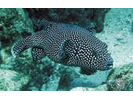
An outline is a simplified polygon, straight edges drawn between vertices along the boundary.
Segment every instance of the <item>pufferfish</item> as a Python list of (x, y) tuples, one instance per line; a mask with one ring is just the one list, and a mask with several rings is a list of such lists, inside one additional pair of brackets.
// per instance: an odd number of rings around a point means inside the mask
[(92, 34), (92, 31), (87, 30), (76, 25), (74, 25), (59, 23), (50, 22), (47, 27), (47, 28), (37, 32), (36, 33), (21, 40), (13, 45), (11, 51), (12, 55), (15, 57), (23, 51), (29, 48), (33, 48), (31, 50), (31, 52), (33, 60), (38, 60), (44, 58), (45, 56), (49, 57), (52, 61), (65, 65), (70, 66), (80, 67), (81, 68), (81, 72), (82, 74), (86, 74), (88, 75), (93, 73), (97, 71), (98, 70), (108, 70), (112, 68), (113, 64), (113, 60), (110, 54), (108, 53), (107, 48), (107, 44), (103, 42), (97, 38)]

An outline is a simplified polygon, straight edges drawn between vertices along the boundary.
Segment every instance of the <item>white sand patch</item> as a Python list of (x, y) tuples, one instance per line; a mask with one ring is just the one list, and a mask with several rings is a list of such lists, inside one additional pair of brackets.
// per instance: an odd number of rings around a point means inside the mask
[(110, 52), (112, 57), (113, 57), (114, 61), (114, 67), (116, 67), (133, 62), (133, 34), (131, 27), (133, 27), (133, 9), (122, 9), (114, 8), (110, 10), (106, 15), (105, 21), (104, 26), (105, 24), (103, 32), (100, 33), (95, 36), (98, 37), (98, 38), (106, 43), (107, 43), (109, 52)]

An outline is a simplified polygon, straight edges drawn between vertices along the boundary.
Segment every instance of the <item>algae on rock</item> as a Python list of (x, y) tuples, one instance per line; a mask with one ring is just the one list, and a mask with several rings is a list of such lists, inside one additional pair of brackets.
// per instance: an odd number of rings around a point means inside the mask
[[(28, 11), (29, 16), (33, 21), (39, 19), (44, 19), (50, 21), (61, 23), (65, 23), (77, 25), (83, 27), (87, 29), (95, 28), (97, 32), (101, 32), (103, 29), (104, 25), (103, 25), (106, 13), (111, 9), (109, 8), (75, 8), (77, 9), (73, 8), (53, 8), (55, 9), (51, 8), (38, 8), (34, 9), (30, 8), (32, 9), (24, 9), (27, 13)], [(42, 28), (44, 27), (42, 26), (41, 26)]]
[(129, 64), (123, 66), (119, 68), (116, 68), (112, 74), (108, 77), (108, 83), (107, 81), (108, 89), (108, 90), (113, 91), (133, 91), (133, 63)]
[(64, 68), (64, 69), (61, 73), (61, 77), (60, 78), (58, 90), (69, 90), (73, 87), (71, 87), (71, 82), (75, 80), (73, 79), (80, 78), (80, 75), (76, 72), (75, 68), (69, 67), (71, 66), (66, 66), (66, 68)]
[(70, 90), (71, 91), (107, 91), (108, 90), (107, 85), (108, 84), (104, 84), (102, 85), (101, 85), (95, 88), (83, 87), (77, 87)]
[(28, 76), (26, 76), (21, 73), (16, 73), (18, 72), (8, 70), (0, 69), (0, 91), (18, 91), (22, 90), (23, 87), (28, 84), (29, 80), (30, 82), (30, 77)]
[(0, 8), (0, 41), (2, 42), (2, 46), (4, 46), (4, 47), (8, 45), (13, 44), (11, 43), (15, 40), (19, 40), (17, 39), (20, 38), (25, 35), (27, 35), (33, 33), (32, 23), (22, 8)]

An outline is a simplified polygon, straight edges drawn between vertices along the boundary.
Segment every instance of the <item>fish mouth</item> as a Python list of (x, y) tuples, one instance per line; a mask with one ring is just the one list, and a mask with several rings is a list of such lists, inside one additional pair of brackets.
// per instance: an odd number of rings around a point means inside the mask
[(113, 60), (111, 60), (107, 62), (106, 66), (104, 66), (105, 71), (106, 70), (110, 70), (109, 69), (113, 68)]
[(113, 68), (113, 64), (109, 65), (108, 65), (104, 67), (106, 69), (104, 70), (108, 70), (112, 68)]

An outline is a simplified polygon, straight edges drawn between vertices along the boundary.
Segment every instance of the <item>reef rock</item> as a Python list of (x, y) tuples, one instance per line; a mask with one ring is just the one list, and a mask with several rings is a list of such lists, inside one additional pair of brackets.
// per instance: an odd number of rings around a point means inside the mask
[(75, 68), (67, 67), (62, 71), (60, 79), (59, 84), (58, 90), (70, 90), (72, 88), (71, 83), (73, 81), (77, 78), (80, 78), (80, 75), (76, 72)]
[(20, 40), (21, 38), (31, 34), (33, 33), (32, 23), (30, 19), (29, 20), (28, 16), (23, 9), (19, 8), (12, 8), (14, 9), (10, 8), (1, 8), (0, 11), (0, 62), (1, 66), (7, 67), (8, 66), (12, 67), (13, 62), (14, 64), (13, 58), (11, 58), (11, 52), (10, 54), (11, 46), (12, 46), (14, 42), (18, 41), (18, 39)]
[[(96, 8), (97, 9), (93, 8), (94, 9), (90, 8), (81, 8), (83, 9), (79, 8), (78, 9), (60, 8), (62, 9), (58, 8), (53, 8), (55, 9), (47, 8), (42, 8), (38, 9), (24, 9), (27, 13), (28, 11), (29, 16), (32, 20), (36, 22), (36, 19), (44, 19), (50, 21), (61, 23), (65, 23), (77, 25), (83, 27), (87, 29), (94, 28), (95, 28), (97, 32), (101, 32), (103, 30), (104, 24), (103, 26), (105, 16), (106, 14), (110, 9), (108, 8), (109, 9), (104, 8), (100, 9)], [(43, 28), (44, 23), (41, 27)], [(36, 28), (35, 30), (37, 31), (38, 29)]]
[(108, 76), (111, 70), (105, 71), (98, 71), (94, 74), (90, 75), (83, 75), (78, 72), (80, 72), (79, 70), (81, 69), (75, 68), (70, 68), (68, 67), (62, 72), (61, 77), (59, 82), (59, 86), (58, 90), (61, 91), (65, 90), (65, 91), (67, 90), (68, 91), (72, 89), (78, 87), (76, 88), (80, 87), (85, 88), (83, 87), (88, 88), (95, 88), (105, 83), (106, 83), (107, 79)]
[(1, 50), (2, 49), (1, 42), (0, 43), (0, 65), (2, 63), (2, 59)]
[(108, 90), (113, 91), (133, 91), (133, 63), (125, 65), (122, 67), (117, 68), (113, 71), (115, 72), (112, 72), (108, 78), (107, 85), (108, 86)]
[(70, 90), (71, 91), (107, 91), (107, 89), (108, 89), (106, 84), (102, 84), (104, 85), (101, 85), (95, 88), (82, 87), (77, 87)]
[(16, 73), (18, 72), (8, 70), (0, 69), (0, 91), (18, 91), (22, 90), (22, 88), (26, 85), (27, 85), (30, 80), (30, 77), (28, 76), (22, 75), (24, 74)]
[(42, 85), (41, 90), (42, 91), (57, 91), (59, 84), (59, 79), (61, 78), (55, 75), (53, 75), (48, 79), (50, 80), (46, 83)]
[(4, 47), (11, 44), (13, 42), (17, 40), (23, 36), (33, 33), (32, 23), (25, 12), (24, 11), (23, 9), (19, 8), (15, 9), (15, 8), (10, 9), (12, 8), (1, 8), (0, 11), (0, 41), (2, 42), (2, 46)]

